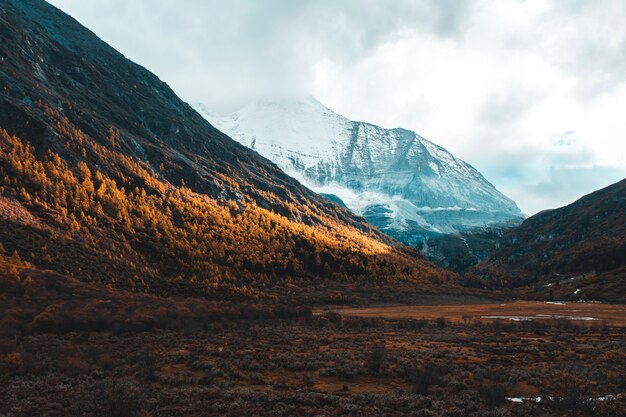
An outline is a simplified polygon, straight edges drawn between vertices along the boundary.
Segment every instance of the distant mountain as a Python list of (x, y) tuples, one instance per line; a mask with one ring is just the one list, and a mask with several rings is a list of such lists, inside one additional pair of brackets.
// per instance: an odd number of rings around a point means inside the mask
[(501, 238), (498, 250), (475, 269), (477, 273), (495, 280), (497, 284), (512, 287), (526, 287), (521, 294), (532, 297), (567, 299), (595, 299), (626, 302), (626, 179), (588, 195), (567, 206), (558, 209), (543, 211), (527, 219), (519, 226), (509, 231)]
[(352, 121), (334, 112), (310, 96), (303, 99), (263, 100), (251, 103), (241, 110), (227, 116), (217, 116), (200, 103), (195, 106), (206, 119), (233, 138), (271, 160), (286, 172), (314, 191), (338, 199), (354, 212), (365, 217), (370, 223), (404, 242), (422, 249), (435, 258), (445, 255), (440, 251), (429, 253), (428, 240), (492, 226), (520, 222), (523, 216), (516, 204), (501, 193), (474, 168), (433, 143), (411, 131), (403, 129), (385, 129), (369, 123)]
[(352, 213), (305, 188), (270, 162), (214, 128), (152, 73), (125, 58), (69, 16), (41, 0), (0, 0), (0, 252), (16, 254), (41, 268), (49, 269), (83, 281), (94, 281), (120, 288), (165, 295), (264, 298), (304, 296), (318, 299), (341, 299), (356, 282), (363, 289), (372, 284), (378, 291), (395, 282), (411, 283), (411, 291), (444, 284), (454, 276), (431, 265), (414, 251), (380, 233)]

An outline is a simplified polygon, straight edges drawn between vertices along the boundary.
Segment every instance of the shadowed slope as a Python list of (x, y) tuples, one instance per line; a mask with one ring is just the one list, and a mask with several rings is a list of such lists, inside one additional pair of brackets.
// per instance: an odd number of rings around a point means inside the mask
[(83, 280), (96, 281), (117, 287), (168, 295), (281, 297), (314, 290), (322, 282), (410, 282), (418, 286), (449, 281), (453, 276), (430, 265), (414, 251), (400, 245), (368, 226), (362, 219), (306, 189), (268, 161), (217, 131), (151, 73), (123, 57), (70, 17), (42, 1), (3, 1), (0, 13), (0, 90), (0, 195), (11, 207), (20, 207), (37, 221), (26, 221), (24, 216), (1, 215), (0, 239), (9, 253), (16, 251), (34, 263)]
[(477, 268), (478, 272), (498, 277), (504, 285), (516, 287), (529, 285), (532, 289), (526, 294), (533, 296), (566, 298), (571, 299), (599, 299), (626, 302), (626, 179), (615, 184), (585, 196), (570, 205), (558, 209), (543, 211), (529, 218), (519, 226), (503, 236), (498, 250)]

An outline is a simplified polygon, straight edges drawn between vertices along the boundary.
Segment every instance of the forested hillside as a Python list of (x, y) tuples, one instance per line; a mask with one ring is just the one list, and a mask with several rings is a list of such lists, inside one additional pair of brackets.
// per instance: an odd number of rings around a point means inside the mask
[(499, 248), (484, 262), (478, 265), (477, 271), (497, 284), (510, 287), (524, 287), (523, 296), (568, 299), (593, 299), (626, 302), (626, 179), (614, 184), (585, 196), (565, 207), (541, 212), (529, 218), (501, 238)]
[(8, 254), (15, 252), (38, 267), (50, 269), (84, 281), (94, 281), (115, 287), (166, 295), (222, 297), (281, 297), (317, 289), (323, 281), (329, 289), (349, 283), (411, 283), (413, 289), (431, 289), (454, 280), (454, 276), (431, 265), (417, 253), (382, 235), (345, 209), (307, 190), (266, 160), (217, 131), (151, 73), (122, 56), (68, 16), (41, 0), (3, 1), (0, 16), (0, 188), (0, 241)]

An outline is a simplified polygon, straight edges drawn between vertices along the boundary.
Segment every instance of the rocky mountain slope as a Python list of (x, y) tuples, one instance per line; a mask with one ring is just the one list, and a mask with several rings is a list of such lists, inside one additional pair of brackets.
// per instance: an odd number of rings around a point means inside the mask
[(131, 62), (67, 15), (41, 0), (0, 0), (0, 198), (5, 209), (0, 214), (0, 242), (5, 253), (16, 253), (36, 265), (85, 281), (95, 281), (116, 287), (165, 295), (200, 295), (210, 297), (279, 297), (305, 293), (331, 297), (335, 287), (339, 298), (353, 282), (382, 286), (401, 281), (422, 288), (447, 282), (453, 277), (424, 260), (417, 253), (378, 232), (355, 215), (300, 185), (275, 165), (221, 133), (175, 95), (168, 86), (144, 68)]
[[(372, 224), (389, 234), (428, 253), (428, 240), (495, 225), (521, 221), (522, 214), (514, 202), (502, 194), (474, 168), (433, 143), (411, 131), (403, 129), (385, 129), (369, 123), (352, 121), (334, 112), (310, 96), (302, 99), (264, 100), (251, 103), (239, 111), (227, 116), (218, 116), (199, 103), (195, 107), (215, 126), (243, 144), (265, 156), (309, 188), (342, 203), (354, 212), (363, 216)], [(432, 254), (434, 258), (442, 254), (438, 252)]]
[(598, 299), (612, 301), (626, 302), (626, 179), (587, 195), (567, 206), (558, 209), (543, 211), (527, 219), (519, 226), (506, 233), (500, 240), (499, 249), (476, 268), (477, 272), (493, 280), (497, 284), (512, 287), (525, 287), (521, 295), (548, 298), (569, 299)]

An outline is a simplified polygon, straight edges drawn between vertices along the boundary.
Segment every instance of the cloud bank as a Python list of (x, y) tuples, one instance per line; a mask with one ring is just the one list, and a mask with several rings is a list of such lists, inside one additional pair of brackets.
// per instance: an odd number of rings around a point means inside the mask
[(310, 92), (329, 107), (350, 118), (372, 122), (387, 127), (409, 127), (474, 165), (528, 214), (569, 203), (584, 194), (626, 177), (626, 78), (626, 3), (616, 0), (550, 2), (541, 0), (467, 1), (439, 0), (378, 2), (374, 0), (226, 1), (188, 0), (184, 2), (161, 0), (52, 0), (53, 4), (70, 14), (126, 56), (153, 71), (187, 101), (201, 101), (217, 112), (232, 112), (254, 98)]

